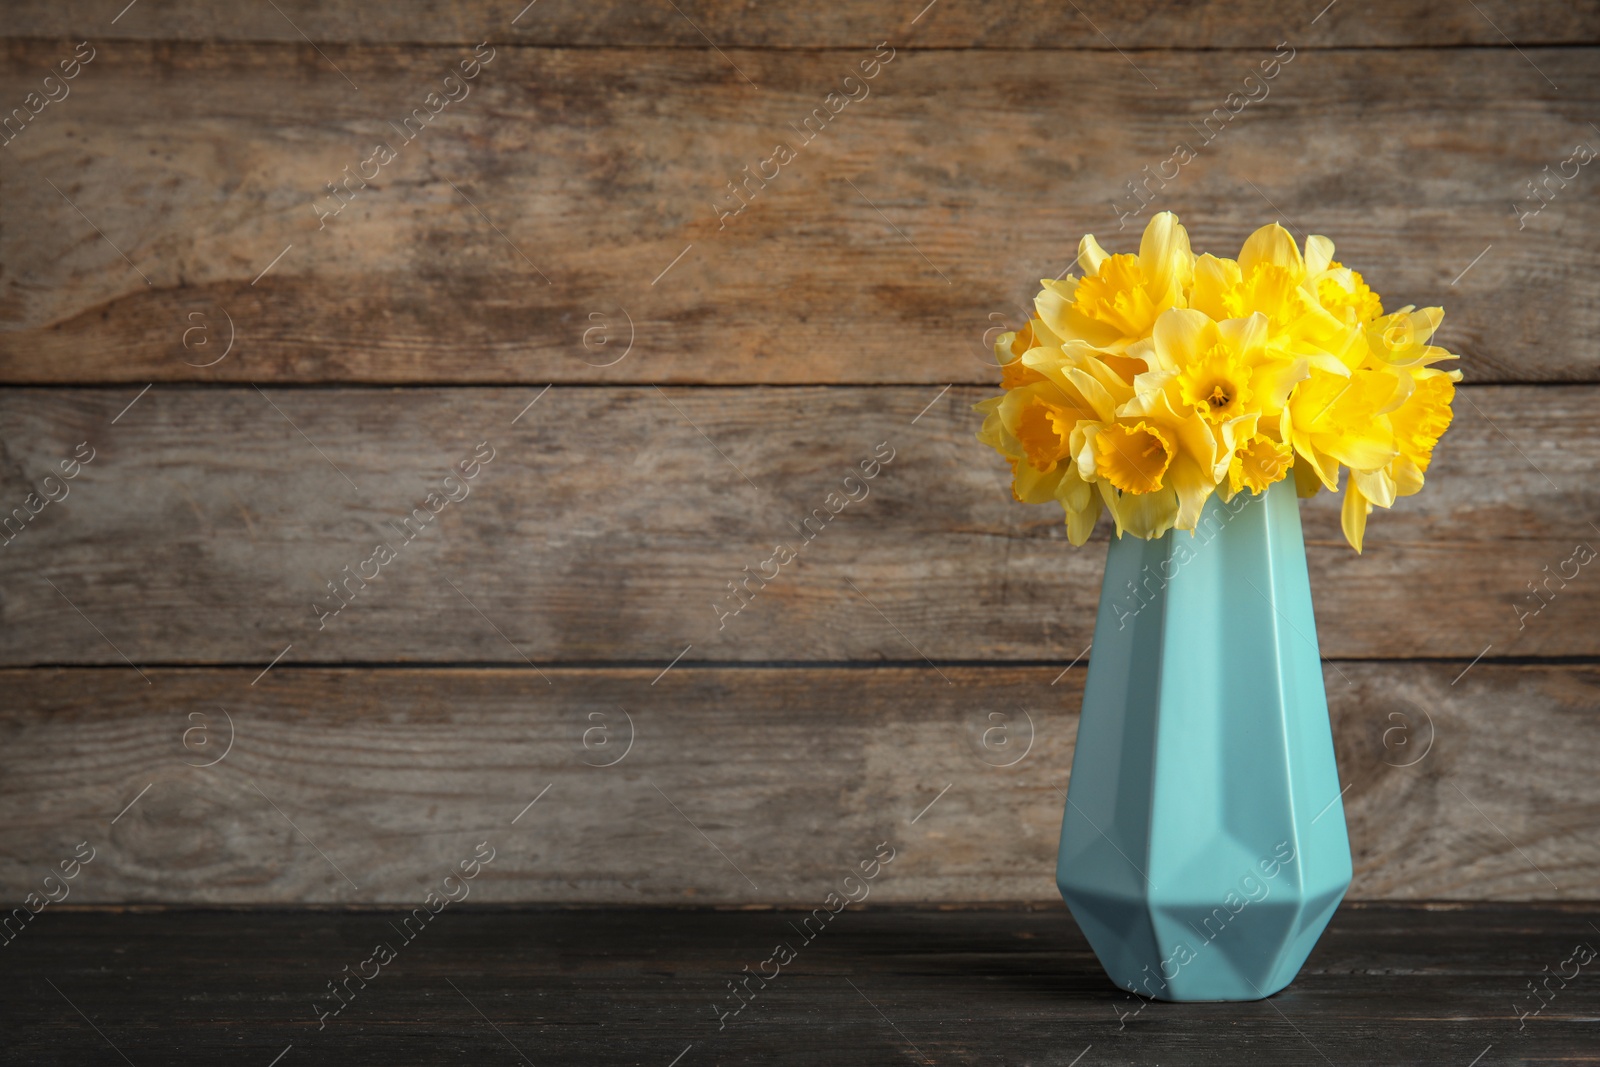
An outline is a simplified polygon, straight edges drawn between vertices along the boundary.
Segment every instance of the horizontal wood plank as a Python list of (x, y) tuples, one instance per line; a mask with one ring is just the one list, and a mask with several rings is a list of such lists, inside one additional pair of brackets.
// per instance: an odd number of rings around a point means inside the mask
[[(1296, 51), (1270, 81), (1245, 81), (1274, 51), (1086, 53), (897, 51), (870, 81), (843, 82), (874, 55), (875, 34), (846, 49), (797, 52), (513, 48), (504, 44), (437, 116), (402, 127), (471, 48), (305, 46), (110, 42), (0, 153), (0, 382), (436, 382), (979, 383), (996, 378), (984, 337), (1017, 323), (1040, 278), (1064, 273), (1084, 231), (1127, 250), (1154, 209), (1178, 210), (1200, 248), (1228, 255), (1254, 227), (1279, 217), (1298, 233), (1324, 232), (1391, 304), (1445, 305), (1443, 343), (1466, 354), (1473, 381), (1594, 381), (1600, 368), (1600, 251), (1581, 237), (1600, 225), (1600, 187), (1572, 158), (1600, 107), (1600, 66), (1589, 48)], [(71, 49), (52, 40), (7, 43), (0, 100), (20, 102)], [(941, 3), (926, 18), (982, 19), (985, 9)], [(1157, 201), (1137, 216), (1136, 181)], [(122, 22), (158, 15), (144, 4)], [(644, 21), (677, 18), (667, 5)]]
[[(0, 491), (16, 531), (0, 550), (0, 664), (248, 664), (424, 661), (513, 663), (759, 661), (1072, 661), (1091, 642), (1110, 519), (1084, 549), (1069, 546), (1059, 508), (1016, 504), (1003, 460), (972, 440), (982, 389), (888, 388), (208, 389), (158, 386), (149, 389), (12, 389), (0, 396)], [(1591, 656), (1600, 653), (1592, 556), (1600, 505), (1600, 388), (1492, 387), (1464, 390), (1423, 492), (1371, 517), (1364, 556), (1351, 551), (1338, 529), (1338, 500), (1325, 493), (1302, 506), (1322, 654), (1336, 658)], [(72, 481), (45, 480), (85, 442), (94, 455)], [(469, 480), (443, 480), (477, 452), (494, 457)]]
[(1590, 0), (1529, 4), (1443, 5), (1417, 0), (1378, 5), (1274, 3), (1270, 0), (1207, 0), (1195, 3), (1148, 0), (1063, 6), (1043, 0), (1007, 0), (976, 5), (915, 0), (889, 5), (862, 0), (815, 5), (795, 2), (753, 4), (716, 0), (669, 5), (551, 0), (533, 4), (462, 0), (445, 5), (417, 0), (382, 5), (288, 0), (272, 5), (210, 5), (194, 0), (144, 5), (118, 16), (83, 0), (16, 0), (6, 30), (17, 36), (102, 36), (125, 39), (257, 41), (363, 43), (473, 43), (486, 39), (557, 45), (804, 48), (854, 46), (867, 39), (904, 38), (929, 48), (1207, 48), (1272, 45), (1287, 36), (1323, 46), (1478, 45), (1592, 43), (1600, 39), (1600, 7)]
[[(265, 904), (412, 902), (485, 840), (497, 855), (473, 888), (472, 902), (808, 904), (887, 840), (897, 855), (870, 902), (1055, 900), (1054, 866), (1084, 670), (944, 667), (945, 680), (927, 669), (675, 669), (656, 682), (656, 670), (612, 669), (508, 669), (332, 670), (281, 665), (255, 684), (250, 670), (149, 670), (149, 686), (128, 670), (0, 671), (7, 772), (0, 781), (0, 888), (17, 899), (82, 840), (96, 849), (69, 901)], [(1600, 671), (1593, 667), (1478, 665), (1459, 683), (1460, 664), (1341, 663), (1325, 669), (1355, 863), (1352, 899), (1589, 899), (1600, 895), (1600, 792), (1592, 771), (1600, 754)]]
[[(1301, 1067), (1310, 1062), (1460, 1067), (1490, 1051), (1484, 1062), (1591, 1065), (1600, 986), (1570, 971), (1595, 942), (1596, 908), (1569, 905), (1464, 907), (1368, 905), (1340, 907), (1291, 987), (1267, 1001), (1194, 1005), (1145, 1002), (1111, 986), (1065, 908), (958, 910), (872, 908), (842, 912), (807, 940), (795, 931), (804, 915), (700, 909), (471, 910), (471, 903), (444, 911), (409, 942), (398, 932), (407, 912), (48, 911), (9, 949), (0, 989), (9, 1006), (8, 1047), (19, 1062), (54, 1067), (117, 1061), (107, 1042), (136, 1064), (270, 1063), (275, 1055), (364, 1067), (419, 1063), (554, 1063), (617, 1067), (742, 1063), (876, 1067), (893, 1063), (1094, 1065), (1098, 1067)], [(796, 953), (775, 977), (769, 960), (779, 942)], [(366, 962), (381, 942), (397, 955), (380, 970)], [(1528, 988), (1530, 975), (1550, 983), (1538, 1000)]]

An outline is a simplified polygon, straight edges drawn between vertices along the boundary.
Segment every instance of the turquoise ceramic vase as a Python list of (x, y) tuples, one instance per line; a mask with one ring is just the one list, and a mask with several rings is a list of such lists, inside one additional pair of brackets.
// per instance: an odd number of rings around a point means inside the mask
[(1107, 973), (1118, 986), (1146, 997), (1172, 1001), (1229, 1001), (1262, 999), (1291, 983), (1349, 886), (1352, 868), (1317, 641), (1293, 478), (1274, 483), (1264, 495), (1240, 494), (1227, 505), (1212, 497), (1195, 532), (1174, 531), (1152, 541), (1113, 536), (1106, 566), (1062, 830), (1057, 877), (1060, 891)]

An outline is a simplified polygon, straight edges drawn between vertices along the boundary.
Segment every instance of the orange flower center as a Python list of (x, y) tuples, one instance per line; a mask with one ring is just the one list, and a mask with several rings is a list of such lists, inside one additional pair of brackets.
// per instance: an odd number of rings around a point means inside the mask
[(1142, 494), (1162, 489), (1164, 477), (1176, 452), (1175, 444), (1163, 430), (1140, 421), (1131, 427), (1119, 424), (1104, 428), (1094, 438), (1096, 468), (1113, 486), (1127, 493)]
[(1019, 417), (1016, 436), (1026, 452), (1029, 465), (1043, 474), (1053, 470), (1059, 461), (1067, 456), (1071, 432), (1077, 420), (1071, 412), (1036, 398), (1023, 409)]
[(1178, 381), (1183, 401), (1192, 406), (1213, 423), (1221, 423), (1239, 414), (1253, 396), (1248, 383), (1252, 372), (1247, 365), (1236, 359), (1223, 345), (1214, 345), (1200, 358), (1184, 369)]
[[(1356, 322), (1369, 322), (1383, 315), (1381, 300), (1365, 282), (1360, 273), (1352, 270), (1350, 274), (1354, 289), (1347, 290), (1331, 277), (1324, 277), (1317, 284), (1316, 289), (1319, 300), (1325, 309), (1348, 320), (1352, 318)], [(1330, 269), (1337, 269), (1342, 266), (1336, 261), (1329, 263)], [(1342, 315), (1344, 311), (1351, 311), (1352, 317)]]
[(1075, 309), (1087, 318), (1111, 328), (1124, 338), (1131, 340), (1147, 334), (1158, 312), (1143, 288), (1143, 277), (1137, 256), (1129, 254), (1110, 255), (1102, 262), (1096, 275), (1080, 278), (1075, 293)]
[(1236, 493), (1245, 487), (1256, 493), (1262, 492), (1272, 483), (1282, 479), (1286, 474), (1293, 456), (1292, 450), (1289, 446), (1258, 435), (1236, 449), (1231, 459), (1228, 474), (1231, 491)]

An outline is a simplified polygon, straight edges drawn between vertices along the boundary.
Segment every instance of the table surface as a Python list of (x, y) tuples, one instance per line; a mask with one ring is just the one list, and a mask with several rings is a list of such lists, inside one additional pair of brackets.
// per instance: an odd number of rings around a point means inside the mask
[[(807, 942), (796, 932), (803, 913), (766, 910), (445, 910), (404, 939), (398, 911), (46, 910), (0, 954), (1, 1062), (25, 1064), (425, 1064), (566, 1063), (696, 1067), (707, 1064), (1204, 1064), (1471, 1065), (1600, 1063), (1600, 961), (1580, 968), (1575, 948), (1600, 945), (1600, 906), (1344, 906), (1294, 984), (1266, 1002), (1202, 1005), (1143, 1002), (1111, 986), (1065, 910), (851, 909)], [(761, 969), (780, 940), (797, 949), (795, 957), (740, 1010), (729, 983)], [(376, 977), (347, 980), (348, 1002), (339, 1012), (326, 983), (359, 972)], [(396, 953), (385, 965), (368, 961), (380, 940)]]

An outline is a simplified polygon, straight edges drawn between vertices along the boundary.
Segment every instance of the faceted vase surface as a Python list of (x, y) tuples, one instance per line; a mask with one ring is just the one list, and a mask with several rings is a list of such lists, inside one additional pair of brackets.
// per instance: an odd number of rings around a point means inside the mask
[(1062, 829), (1057, 876), (1060, 891), (1107, 973), (1118, 986), (1146, 997), (1172, 1001), (1229, 1001), (1262, 999), (1291, 983), (1350, 885), (1352, 867), (1315, 628), (1297, 501), (1292, 478), (1273, 484), (1265, 494), (1209, 500), (1196, 532), (1172, 531), (1158, 539), (1111, 538)]

